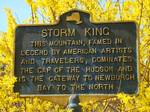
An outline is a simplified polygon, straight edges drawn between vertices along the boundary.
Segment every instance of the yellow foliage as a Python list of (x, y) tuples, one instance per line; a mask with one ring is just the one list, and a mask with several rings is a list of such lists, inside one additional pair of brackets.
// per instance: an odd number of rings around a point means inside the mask
[[(22, 20), (26, 23), (54, 23), (58, 22), (59, 16), (64, 13), (72, 9), (83, 9), (91, 14), (91, 20), (96, 22), (117, 21), (134, 21), (137, 23), (139, 36), (139, 49), (140, 53), (139, 64), (140, 67), (139, 72), (140, 76), (139, 83), (139, 90), (138, 94), (134, 95), (128, 95), (123, 93), (119, 93), (119, 94), (111, 98), (98, 101), (92, 101), (80, 103), (83, 107), (83, 112), (90, 112), (95, 110), (96, 112), (107, 111), (120, 111), (125, 112), (123, 111), (132, 112), (150, 112), (150, 6), (150, 0), (126, 0), (122, 1), (116, 0), (117, 1), (111, 0), (104, 1), (98, 0), (26, 0), (28, 4), (31, 9), (32, 15), (26, 20)], [(8, 21), (7, 32), (1, 34), (0, 37), (0, 112), (59, 112), (67, 112), (72, 111), (65, 109), (65, 107), (54, 104), (46, 100), (43, 100), (39, 98), (20, 98), (18, 94), (13, 92), (13, 88), (15, 80), (16, 80), (13, 75), (14, 63), (14, 38), (16, 23), (15, 18), (14, 18), (10, 9), (6, 9), (7, 21)]]

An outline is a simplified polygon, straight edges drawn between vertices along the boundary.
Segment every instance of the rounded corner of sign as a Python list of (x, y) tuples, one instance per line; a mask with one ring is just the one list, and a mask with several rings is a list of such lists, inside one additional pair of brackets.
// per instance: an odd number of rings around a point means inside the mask
[(138, 95), (139, 93), (139, 86), (137, 84), (137, 86), (133, 92), (132, 91), (131, 95)]
[(134, 94), (136, 95), (139, 94), (139, 88), (137, 88)]
[(136, 91), (132, 91), (134, 92), (130, 94), (132, 95), (138, 95), (139, 94), (139, 90), (138, 86), (135, 90)]
[(137, 21), (133, 21), (135, 20), (129, 22), (133, 24), (132, 25), (134, 28), (136, 32), (136, 34), (137, 36), (135, 37), (138, 37), (138, 33), (139, 29)]
[(137, 80), (137, 86), (134, 93), (135, 95), (139, 94), (140, 90), (139, 85), (139, 77)]
[(137, 21), (132, 21), (132, 22), (135, 27), (136, 31), (138, 31), (138, 25)]
[(21, 25), (16, 25), (15, 30), (15, 32), (19, 29)]
[(137, 21), (133, 21), (135, 20), (131, 21), (137, 28), (137, 26), (138, 25)]

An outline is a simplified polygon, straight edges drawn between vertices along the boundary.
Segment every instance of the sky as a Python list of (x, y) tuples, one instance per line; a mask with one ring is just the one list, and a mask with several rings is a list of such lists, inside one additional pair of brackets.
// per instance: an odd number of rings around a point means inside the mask
[[(31, 14), (31, 12), (30, 8), (26, 2), (25, 0), (0, 0), (0, 32), (6, 32), (7, 30), (7, 18), (6, 14), (4, 10), (4, 8), (10, 8), (12, 10), (13, 14), (13, 16), (14, 16), (17, 23), (18, 24), (22, 24), (22, 21), (27, 19)], [(104, 3), (102, 2), (101, 2), (102, 4)]]
[(10, 8), (12, 10), (13, 14), (13, 15), (15, 18), (17, 22), (17, 24), (21, 24), (22, 21), (28, 18), (30, 14), (31, 14), (30, 9), (28, 5), (25, 1), (26, 0), (0, 0), (0, 32), (6, 32), (7, 30), (7, 17), (5, 13), (4, 8)]

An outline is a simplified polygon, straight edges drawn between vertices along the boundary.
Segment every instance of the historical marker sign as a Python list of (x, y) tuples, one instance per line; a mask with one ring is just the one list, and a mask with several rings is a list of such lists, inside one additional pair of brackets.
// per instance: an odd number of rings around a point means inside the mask
[(134, 22), (126, 22), (104, 23), (92, 23), (89, 18), (90, 18), (89, 14), (84, 12), (74, 10), (66, 13), (61, 16), (58, 24), (54, 25), (28, 25), (18, 26), (16, 30), (15, 63), (15, 76), (17, 77), (17, 81), (15, 84), (14, 90), (22, 95), (55, 95), (78, 94), (115, 94), (121, 92), (132, 94), (137, 92), (138, 79), (137, 64), (137, 43), (136, 26)]

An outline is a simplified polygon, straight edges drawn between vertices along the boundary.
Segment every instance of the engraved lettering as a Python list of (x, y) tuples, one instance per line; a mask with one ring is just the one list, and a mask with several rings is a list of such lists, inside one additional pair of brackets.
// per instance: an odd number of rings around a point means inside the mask
[(31, 64), (35, 64), (35, 59), (34, 58), (28, 59), (24, 59), (24, 57), (21, 61), (21, 65)]
[(109, 27), (102, 27), (98, 28), (85, 28), (84, 33), (85, 36), (104, 36), (102, 35), (106, 36), (110, 35), (110, 31)]
[(46, 37), (71, 37), (75, 36), (75, 29), (73, 28), (74, 29), (69, 28), (67, 29), (42, 29), (41, 34), (41, 35), (43, 38)]
[(23, 56), (47, 56), (48, 55), (48, 51), (46, 50), (21, 50), (20, 55)]
[(25, 67), (27, 68), (23, 67), (21, 69), (21, 74), (32, 74), (34, 69), (33, 67)]
[(89, 87), (88, 86), (89, 90), (113, 90), (114, 89), (114, 85), (112, 84), (90, 84), (88, 85)]

